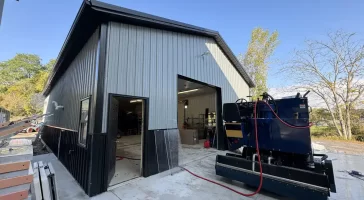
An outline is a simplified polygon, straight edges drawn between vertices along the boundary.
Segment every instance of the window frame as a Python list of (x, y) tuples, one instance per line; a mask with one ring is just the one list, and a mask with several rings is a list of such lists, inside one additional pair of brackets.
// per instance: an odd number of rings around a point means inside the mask
[[(91, 99), (91, 95), (81, 99), (80, 101), (79, 114), (79, 121), (78, 126), (79, 124), (78, 131), (78, 140), (77, 144), (82, 147), (87, 148), (87, 139), (89, 134), (90, 120), (89, 121), (90, 117)], [(87, 100), (89, 101), (88, 106), (88, 115), (86, 131), (86, 137), (83, 142), (85, 143), (83, 143), (81, 142), (81, 138), (83, 135), (83, 133), (81, 133), (81, 126), (82, 108), (82, 102), (86, 101)]]

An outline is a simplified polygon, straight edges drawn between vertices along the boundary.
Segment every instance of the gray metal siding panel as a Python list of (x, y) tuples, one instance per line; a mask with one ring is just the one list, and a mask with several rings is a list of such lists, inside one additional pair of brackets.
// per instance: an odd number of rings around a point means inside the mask
[[(246, 97), (249, 93), (248, 85), (235, 69), (233, 65), (218, 46), (213, 38), (189, 35), (185, 34), (159, 30), (150, 28), (110, 22), (110, 30), (115, 31), (115, 34), (110, 33), (108, 40), (109, 49), (107, 57), (108, 60), (106, 69), (112, 78), (107, 77), (106, 81), (105, 98), (106, 100), (108, 93), (113, 93), (149, 97), (149, 129), (154, 129), (177, 128), (177, 74), (201, 81), (222, 88), (222, 103), (235, 101), (239, 97)], [(107, 102), (104, 104), (103, 131), (106, 131)], [(204, 52), (210, 52), (203, 56)]]
[[(80, 100), (93, 94), (94, 86), (97, 50), (99, 36), (98, 35), (98, 28), (93, 35), (89, 39), (83, 48), (75, 58), (67, 70), (50, 92), (47, 98), (46, 113), (52, 113), (52, 116), (45, 117), (45, 121), (48, 125), (60, 127), (78, 131), (79, 116), (80, 108)], [(56, 110), (51, 101), (56, 101), (60, 105), (64, 105), (64, 110)]]
[(135, 72), (135, 78), (134, 82), (135, 86), (135, 96), (143, 96), (143, 60), (144, 62), (143, 55), (143, 51), (144, 51), (143, 47), (144, 39), (143, 32), (143, 28), (141, 27), (137, 27), (136, 32), (136, 45)]
[(143, 68), (143, 78), (141, 84), (142, 86), (143, 84), (143, 92), (142, 96), (148, 97), (150, 89), (149, 90), (150, 85), (150, 81), (151, 63), (151, 30), (143, 27), (142, 31), (143, 31), (144, 42), (143, 45), (143, 61), (144, 59), (142, 70)]
[(135, 96), (135, 83), (136, 73), (135, 75), (136, 69), (135, 71), (136, 65), (136, 47), (137, 49), (136, 42), (136, 26), (129, 26), (128, 31), (128, 41), (127, 39), (128, 44), (127, 49), (128, 53), (127, 62), (127, 73), (126, 71), (127, 77), (126, 83), (127, 87), (127, 94)]

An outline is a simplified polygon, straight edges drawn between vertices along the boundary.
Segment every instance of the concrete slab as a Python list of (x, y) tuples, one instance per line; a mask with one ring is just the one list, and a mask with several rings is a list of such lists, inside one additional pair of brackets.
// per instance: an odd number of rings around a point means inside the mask
[[(150, 177), (142, 179), (138, 179), (127, 182), (112, 190), (110, 190), (121, 199), (158, 199), (163, 200), (176, 199), (180, 200), (203, 199), (251, 199), (249, 198), (245, 198), (226, 189), (197, 178), (191, 175), (185, 171), (181, 171), (172, 175), (171, 176), (169, 171)], [(187, 168), (194, 172), (207, 178), (212, 179), (230, 186), (231, 187), (240, 191), (249, 193), (253, 191), (254, 189), (246, 187), (241, 183), (231, 181), (221, 177), (216, 176), (214, 168), (216, 154), (210, 155), (198, 161), (192, 162), (186, 165)], [(255, 199), (273, 199), (272, 194), (268, 194), (266, 191), (252, 198)]]
[[(259, 194), (252, 197), (243, 197), (226, 189), (197, 178), (184, 171), (177, 172), (172, 174), (168, 171), (163, 173), (155, 175), (151, 177), (135, 179), (124, 183), (113, 189), (111, 191), (121, 199), (157, 199), (161, 200), (168, 199), (187, 200), (196, 199), (261, 199), (265, 200), (274, 199), (282, 199), (282, 197), (266, 191), (261, 191)], [(364, 156), (357, 156), (333, 153), (328, 153), (329, 158), (333, 160), (336, 185), (338, 193), (332, 193), (330, 200), (352, 199), (357, 200), (364, 199), (364, 181), (358, 179), (350, 176), (345, 170), (355, 170), (364, 172)], [(234, 181), (215, 175), (215, 171), (214, 167), (216, 154), (213, 154), (199, 160), (186, 164), (186, 168), (195, 173), (202, 176), (216, 181), (239, 191), (246, 193), (250, 193), (256, 190), (242, 183)]]
[(32, 132), (30, 133), (20, 133), (16, 135), (11, 137), (11, 139), (28, 139), (32, 141), (33, 142), (34, 142), (37, 136), (38, 132)]
[(56, 178), (57, 183), (57, 187), (59, 198), (61, 200), (67, 200), (71, 199), (84, 200), (89, 199), (89, 198), (84, 192), (77, 182), (62, 164), (57, 158), (55, 155), (50, 153), (51, 154), (46, 154), (35, 156), (33, 158), (32, 162), (43, 161), (43, 163), (48, 163), (48, 162), (52, 163), (54, 169), (56, 173), (57, 179)]
[(91, 200), (120, 200), (113, 192), (107, 191), (109, 192), (105, 192), (99, 195), (92, 197)]
[(13, 147), (7, 146), (9, 147), (0, 148), (0, 163), (4, 164), (5, 163), (14, 162), (18, 162), (23, 161), (32, 160), (33, 156), (33, 148), (30, 144), (26, 146)]
[(219, 151), (213, 148), (208, 148), (208, 149), (203, 147), (203, 143), (202, 140), (199, 144), (191, 145), (189, 145), (181, 144), (179, 148), (179, 165), (182, 166), (194, 161), (199, 160), (207, 156), (215, 154), (216, 155)]
[(350, 199), (355, 200), (364, 199), (364, 180), (363, 180), (350, 176), (347, 171), (355, 170), (364, 173), (364, 155), (350, 155), (338, 153), (327, 153), (327, 154), (333, 163), (337, 193), (332, 193), (330, 199), (334, 200)]
[[(112, 188), (107, 192), (91, 198), (95, 200), (140, 199), (149, 199), (168, 200), (172, 199), (181, 200), (207, 199), (212, 200), (219, 199), (223, 200), (230, 199), (260, 199), (264, 200), (279, 199), (283, 199), (282, 197), (266, 191), (261, 191), (258, 195), (251, 197), (243, 197), (226, 189), (197, 178), (191, 175), (187, 172), (179, 169), (174, 169), (146, 178), (141, 177), (124, 182)], [(364, 172), (364, 156), (358, 155), (350, 155), (328, 152), (329, 159), (333, 160), (337, 193), (332, 193), (328, 200), (337, 200), (348, 199), (359, 200), (364, 199), (364, 181), (356, 178), (349, 175), (346, 170), (355, 170)], [(41, 160), (53, 163), (57, 176), (57, 181), (60, 199), (88, 199), (88, 197), (74, 179), (53, 154), (47, 154), (45, 155), (35, 156), (34, 160)], [(247, 193), (255, 191), (255, 188), (249, 187), (242, 183), (229, 180), (225, 178), (215, 175), (215, 169), (214, 169), (216, 153), (223, 154), (226, 152), (217, 151), (211, 152), (203, 158), (188, 162), (184, 167), (195, 173), (202, 176), (216, 181), (239, 191)], [(200, 152), (189, 152), (192, 154), (199, 155), (195, 157), (204, 156), (205, 150), (198, 149)], [(213, 151), (212, 148), (207, 151)]]

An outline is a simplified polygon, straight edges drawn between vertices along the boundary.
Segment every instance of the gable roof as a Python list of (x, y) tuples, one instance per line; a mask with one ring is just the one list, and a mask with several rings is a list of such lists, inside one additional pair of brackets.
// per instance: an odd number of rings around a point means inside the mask
[(216, 42), (230, 61), (250, 87), (255, 87), (253, 82), (231, 50), (218, 32), (211, 30), (191, 25), (160, 17), (136, 11), (97, 1), (83, 1), (66, 39), (58, 56), (54, 68), (50, 74), (49, 78), (44, 90), (43, 94), (48, 95), (52, 88), (67, 69), (70, 64), (99, 25), (104, 22), (113, 21), (142, 26), (191, 34), (210, 37), (215, 39)]

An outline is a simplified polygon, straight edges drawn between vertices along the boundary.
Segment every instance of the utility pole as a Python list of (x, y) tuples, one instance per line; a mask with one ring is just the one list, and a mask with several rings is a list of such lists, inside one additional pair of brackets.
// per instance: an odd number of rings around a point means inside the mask
[(1, 24), (2, 15), (3, 11), (4, 5), (5, 0), (0, 0), (0, 26)]

